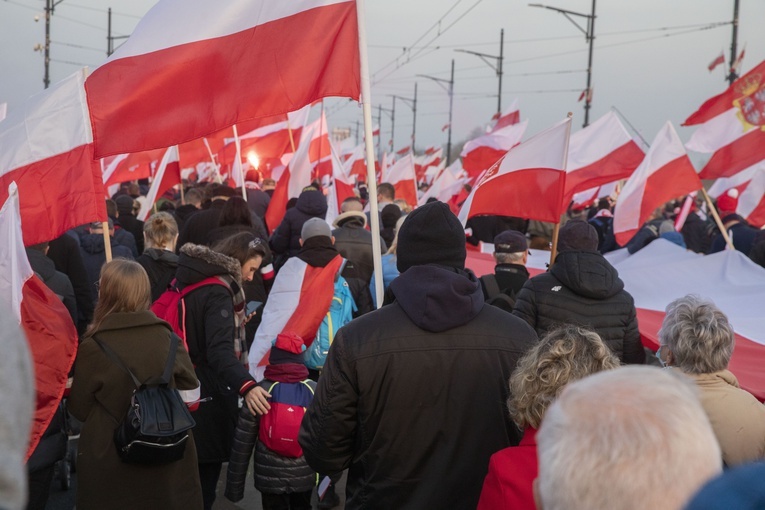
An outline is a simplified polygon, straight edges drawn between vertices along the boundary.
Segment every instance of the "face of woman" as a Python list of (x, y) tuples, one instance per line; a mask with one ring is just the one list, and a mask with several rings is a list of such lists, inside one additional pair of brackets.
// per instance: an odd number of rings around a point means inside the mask
[(244, 281), (252, 281), (255, 273), (259, 268), (261, 264), (262, 260), (262, 256), (257, 256), (247, 260), (242, 266), (242, 277)]

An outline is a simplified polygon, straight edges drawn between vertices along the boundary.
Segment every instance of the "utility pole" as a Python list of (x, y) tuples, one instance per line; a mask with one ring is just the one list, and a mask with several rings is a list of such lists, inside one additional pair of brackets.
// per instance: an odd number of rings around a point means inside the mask
[(404, 102), (408, 106), (412, 109), (413, 115), (413, 126), (411, 138), (411, 143), (412, 151), (414, 151), (414, 147), (416, 128), (416, 122), (417, 100), (417, 84), (415, 81), (414, 92), (414, 99), (396, 95), (391, 95), (394, 99), (394, 110), (395, 108), (395, 100), (398, 99)]
[[(51, 17), (54, 12), (54, 8), (64, 0), (53, 1), (55, 0), (46, 0), (45, 13), (45, 40), (43, 48), (42, 48), (44, 56), (44, 76), (43, 80), (45, 90), (50, 86), (50, 76), (49, 72), (50, 62), (50, 33)], [(40, 51), (40, 46), (39, 44), (34, 47), (35, 51)], [(35, 22), (39, 17), (35, 16)]]
[(734, 0), (734, 11), (732, 23), (732, 35), (730, 63), (730, 72), (727, 78), (730, 86), (739, 77), (734, 67), (737, 57), (737, 42), (739, 18), (739, 0)]
[(126, 39), (130, 36), (125, 35), (121, 36), (112, 36), (112, 9), (108, 7), (107, 39), (107, 56), (109, 56), (115, 51), (114, 44), (114, 40)]
[[(501, 29), (500, 36), (500, 51), (498, 56), (469, 50), (457, 49), (456, 52), (459, 52), (473, 55), (478, 57), (487, 64), (495, 71), (498, 78), (497, 111), (498, 116), (501, 115), (501, 106), (503, 66), (504, 53), (503, 49), (504, 45), (504, 29)], [(493, 59), (496, 61), (492, 63), (489, 59)]]
[(391, 128), (390, 149), (392, 153), (395, 144), (395, 114), (396, 96), (392, 97), (391, 121)]
[[(581, 13), (540, 4), (529, 4), (529, 6), (549, 9), (562, 14), (580, 30), (585, 36), (586, 40), (589, 44), (589, 49), (587, 75), (587, 87), (585, 91), (584, 118), (583, 128), (589, 126), (589, 112), (591, 107), (592, 91), (592, 84), (591, 80), (593, 64), (593, 54), (595, 34), (594, 29), (594, 24), (596, 16), (596, 0), (592, 0), (592, 10), (590, 14)], [(585, 30), (572, 16), (581, 17), (585, 18), (588, 22)]]
[(446, 79), (425, 75), (417, 75), (417, 76), (429, 79), (437, 82), (448, 93), (450, 102), (449, 111), (448, 130), (447, 153), (446, 158), (447, 166), (450, 162), (452, 131), (453, 102), (454, 90), (454, 59), (451, 60), (451, 75), (450, 80), (444, 80)]

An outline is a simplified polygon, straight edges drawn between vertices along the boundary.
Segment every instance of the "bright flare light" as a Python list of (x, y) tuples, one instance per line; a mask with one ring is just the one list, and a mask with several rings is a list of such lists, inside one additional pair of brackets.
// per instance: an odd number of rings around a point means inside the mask
[(259, 167), (260, 161), (257, 155), (254, 151), (250, 151), (247, 155), (247, 159), (250, 164), (253, 168), (258, 169)]

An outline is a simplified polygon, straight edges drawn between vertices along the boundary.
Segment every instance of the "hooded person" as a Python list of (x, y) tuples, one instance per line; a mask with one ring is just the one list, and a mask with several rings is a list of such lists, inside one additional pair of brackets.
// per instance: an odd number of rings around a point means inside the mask
[(507, 381), (521, 356), (538, 340), (533, 330), (520, 319), (484, 303), (480, 284), (473, 273), (465, 269), (466, 250), (464, 228), (445, 203), (434, 202), (415, 209), (402, 224), (398, 234), (397, 265), (402, 274), (391, 283), (388, 304), (349, 323), (336, 334), (317, 387), (316, 395), (302, 423), (299, 441), (309, 465), (318, 472), (335, 473), (347, 468), (346, 509), (367, 508), (373, 501), (375, 507), (405, 509), (436, 508), (475, 509), (491, 454), (518, 442), (521, 435), (508, 416), (504, 406), (509, 394)]
[(312, 218), (325, 219), (328, 207), (326, 198), (322, 192), (313, 187), (309, 186), (302, 191), (297, 200), (295, 207), (287, 209), (282, 221), (272, 234), (269, 243), (276, 260), (282, 263), (275, 264), (280, 268), (286, 258), (295, 256), (301, 248), (300, 241), (301, 230), (306, 221)]
[(597, 250), (599, 240), (595, 228), (585, 221), (571, 220), (559, 230), (558, 254), (548, 272), (536, 276), (528, 280), (517, 295), (513, 314), (521, 318), (534, 328), (540, 337), (557, 324), (576, 324), (596, 331), (622, 363), (642, 364), (645, 360), (645, 353), (641, 343), (633, 297), (624, 289), (624, 284), (617, 271)]
[[(105, 244), (104, 240), (103, 227), (102, 222), (94, 222), (90, 224), (89, 233), (83, 235), (80, 239), (80, 249), (82, 256), (82, 260), (86, 270), (92, 303), (96, 303), (98, 296), (98, 290), (97, 283), (100, 277), (101, 268), (106, 262)], [(118, 244), (113, 237), (114, 229), (113, 220), (109, 217), (108, 224), (110, 241), (112, 254), (112, 258), (124, 258), (129, 260), (133, 260), (132, 254), (129, 248)]]

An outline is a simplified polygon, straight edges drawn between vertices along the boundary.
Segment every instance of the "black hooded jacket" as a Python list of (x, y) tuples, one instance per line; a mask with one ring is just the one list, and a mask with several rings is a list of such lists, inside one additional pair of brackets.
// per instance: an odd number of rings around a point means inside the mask
[(175, 275), (178, 262), (178, 255), (173, 252), (167, 250), (155, 248), (146, 248), (143, 254), (139, 256), (136, 260), (146, 271), (151, 285), (151, 296), (152, 302), (157, 300), (161, 294), (167, 290)]
[(521, 356), (538, 340), (528, 324), (499, 309), (485, 304), (480, 285), (472, 273), (436, 266), (414, 266), (405, 271), (390, 285), (396, 301), (353, 321), (339, 330), (332, 345), (313, 400), (303, 420), (299, 440), (309, 465), (321, 473), (337, 473), (349, 467), (346, 509), (374, 508), (419, 509), (429, 508), (472, 509), (476, 508), (491, 454), (518, 442), (519, 436), (507, 413), (508, 379)]
[(299, 240), (301, 236), (301, 231), (305, 222), (314, 217), (324, 219), (327, 211), (327, 202), (325, 196), (319, 191), (312, 190), (302, 192), (298, 199), (295, 207), (287, 210), (282, 221), (273, 233), (270, 239), (270, 246), (275, 255), (285, 255), (289, 257), (295, 256), (300, 250)]
[(595, 330), (623, 363), (643, 364), (645, 357), (639, 334), (633, 297), (626, 291), (616, 269), (598, 252), (566, 251), (558, 255), (549, 272), (538, 275), (527, 281), (517, 296), (513, 314), (523, 319), (534, 328), (540, 337), (557, 324), (578, 324)]

